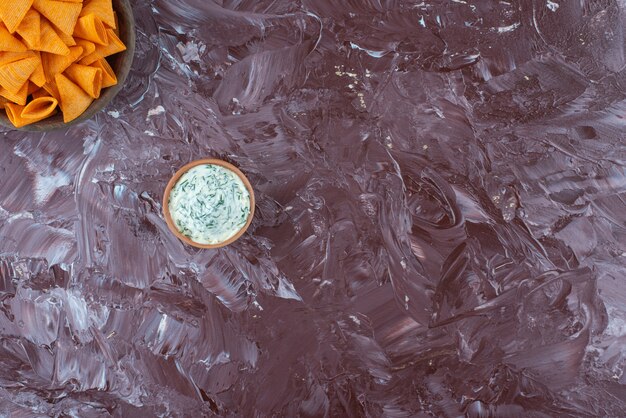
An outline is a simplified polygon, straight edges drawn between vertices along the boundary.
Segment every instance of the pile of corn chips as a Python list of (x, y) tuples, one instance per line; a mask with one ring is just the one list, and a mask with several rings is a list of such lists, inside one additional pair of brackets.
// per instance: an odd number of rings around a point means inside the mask
[(9, 119), (16, 128), (40, 121), (56, 113), (58, 106), (62, 112), (64, 123), (72, 121), (81, 115), (100, 94), (101, 89), (117, 84), (117, 77), (105, 58), (127, 48), (118, 36), (117, 17), (110, 0), (0, 0), (0, 83), (0, 108), (4, 108)]

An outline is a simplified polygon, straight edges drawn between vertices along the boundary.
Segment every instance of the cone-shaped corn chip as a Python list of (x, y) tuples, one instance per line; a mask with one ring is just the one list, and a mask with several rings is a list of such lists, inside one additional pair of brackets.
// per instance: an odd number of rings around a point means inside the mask
[(98, 68), (77, 64), (73, 64), (65, 70), (64, 74), (72, 81), (84, 90), (90, 96), (95, 99), (99, 98), (102, 86), (102, 70)]
[(100, 45), (96, 45), (96, 49), (95, 52), (82, 58), (80, 63), (85, 65), (89, 65), (101, 58), (104, 58), (126, 50), (126, 47), (121, 40), (117, 37), (112, 29), (107, 29), (109, 44), (105, 46)]
[(0, 66), (0, 85), (13, 94), (17, 94), (35, 70), (39, 62), (36, 56), (31, 56), (30, 58), (26, 58)]
[(85, 39), (101, 45), (107, 45), (108, 41), (106, 28), (100, 19), (95, 14), (90, 14), (79, 18), (74, 31), (74, 37)]
[(52, 97), (42, 97), (36, 98), (26, 105), (21, 114), (21, 118), (32, 119), (36, 119), (40, 120), (52, 114), (58, 104), (58, 101)]
[(41, 21), (41, 42), (40, 51), (47, 52), (60, 55), (67, 55), (70, 53), (69, 49), (62, 40), (52, 26), (47, 20), (43, 19)]
[(64, 33), (61, 31), (57, 31), (57, 33), (62, 40), (68, 47), (77, 45), (76, 44), (76, 42), (72, 35), (68, 35)]
[(52, 24), (63, 32), (68, 35), (72, 35), (75, 26), (82, 8), (82, 3), (74, 3), (52, 0), (33, 0), (33, 7), (49, 20)]
[(0, 3), (0, 19), (3, 21), (10, 33), (14, 33), (17, 28), (27, 13), (33, 3), (33, 0), (2, 0)]
[(36, 54), (37, 54), (37, 58), (39, 61), (39, 63), (33, 73), (30, 77), (30, 81), (31, 81), (38, 86), (41, 87), (46, 83), (46, 79), (42, 61), (41, 58), (41, 53), (37, 51)]
[(106, 25), (111, 28), (116, 28), (116, 20), (111, 0), (90, 0), (89, 2), (85, 3), (81, 12), (80, 16), (86, 16), (90, 14), (94, 14), (96, 16)]
[(91, 64), (92, 67), (98, 68), (102, 70), (102, 88), (110, 87), (116, 85), (118, 81), (115, 73), (108, 63), (105, 59), (99, 59)]
[(63, 113), (64, 122), (67, 123), (79, 117), (90, 105), (93, 101), (93, 98), (91, 97), (77, 85), (61, 74), (56, 74), (56, 82), (60, 98), (60, 106)]
[(30, 9), (25, 16), (17, 28), (17, 33), (22, 37), (29, 48), (39, 50), (41, 43), (41, 16), (36, 10)]
[(17, 105), (13, 103), (8, 103), (6, 106), (6, 110), (7, 116), (13, 125), (18, 128), (40, 121), (54, 114), (58, 103), (57, 100), (51, 97), (44, 97), (35, 99), (25, 106)]
[(86, 40), (78, 38), (76, 38), (76, 42), (77, 46), (79, 46), (83, 48), (83, 52), (79, 58), (76, 60), (79, 61), (83, 58), (95, 52), (96, 48), (96, 46), (93, 42)]
[(9, 33), (9, 31), (3, 26), (5, 25), (0, 25), (0, 51), (17, 52), (23, 52), (27, 51), (27, 46), (18, 39)]
[(0, 96), (4, 97), (8, 99), (12, 102), (16, 103), (20, 105), (25, 105), (27, 100), (28, 92), (28, 87), (29, 87), (28, 83), (24, 83), (22, 87), (16, 94), (11, 92), (3, 87), (0, 86)]
[(27, 58), (35, 57), (36, 53), (32, 51), (25, 52), (0, 52), (0, 66), (16, 61)]
[(36, 56), (35, 52), (31, 51), (24, 52), (0, 52), (0, 66), (13, 62), (32, 57)]
[(5, 108), (6, 114), (9, 120), (14, 126), (18, 128), (27, 125), (23, 121), (20, 115), (25, 106), (9, 102), (5, 104)]
[(82, 54), (82, 47), (77, 46), (73, 47), (70, 47), (70, 54), (66, 56), (56, 55), (57, 54), (43, 53), (41, 54), (44, 71), (46, 79), (46, 82), (52, 82), (55, 78), (56, 74), (62, 73), (67, 68)]
[(57, 85), (56, 86), (56, 81), (54, 81), (50, 83), (46, 83), (43, 87), (43, 89), (49, 93), (49, 95), (57, 99), (58, 100), (60, 100), (60, 96)]
[(115, 33), (113, 29), (107, 29), (107, 37), (108, 41), (107, 45), (100, 48), (96, 47), (96, 52), (98, 52), (104, 57), (106, 57), (126, 50), (127, 49), (125, 45), (119, 38)]

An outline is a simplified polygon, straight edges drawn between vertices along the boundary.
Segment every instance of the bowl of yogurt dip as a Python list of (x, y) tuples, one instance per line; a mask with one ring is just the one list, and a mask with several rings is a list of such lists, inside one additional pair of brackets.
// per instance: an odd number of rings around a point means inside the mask
[(200, 159), (192, 162), (184, 166), (176, 172), (167, 185), (163, 199), (163, 213), (169, 229), (183, 242), (198, 248), (218, 248), (230, 244), (239, 238), (248, 228), (253, 218), (255, 203), (254, 193), (250, 182), (238, 168), (227, 162), (217, 159)]

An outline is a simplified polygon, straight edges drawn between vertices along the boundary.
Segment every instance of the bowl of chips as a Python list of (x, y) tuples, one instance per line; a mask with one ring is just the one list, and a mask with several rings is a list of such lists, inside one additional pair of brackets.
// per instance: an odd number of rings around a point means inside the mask
[(135, 47), (135, 24), (129, 0), (0, 0), (0, 124), (10, 128), (29, 131), (46, 131), (64, 128), (87, 120), (106, 107), (122, 88), (131, 68)]

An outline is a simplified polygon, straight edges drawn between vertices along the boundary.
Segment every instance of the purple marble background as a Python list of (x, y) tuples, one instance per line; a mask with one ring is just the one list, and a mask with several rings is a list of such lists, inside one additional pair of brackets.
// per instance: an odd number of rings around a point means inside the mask
[[(422, 0), (135, 0), (139, 50), (124, 93), (92, 121), (63, 132), (40, 134), (3, 131), (0, 149), (0, 416), (147, 417), (252, 416), (443, 417), (626, 417), (626, 144), (626, 75), (624, 49), (625, 2), (618, 0)], [(234, 245), (214, 252), (185, 247), (169, 232), (161, 214), (161, 193), (172, 172), (191, 160), (215, 155), (237, 164), (251, 179), (258, 196), (257, 215), (248, 233)]]

